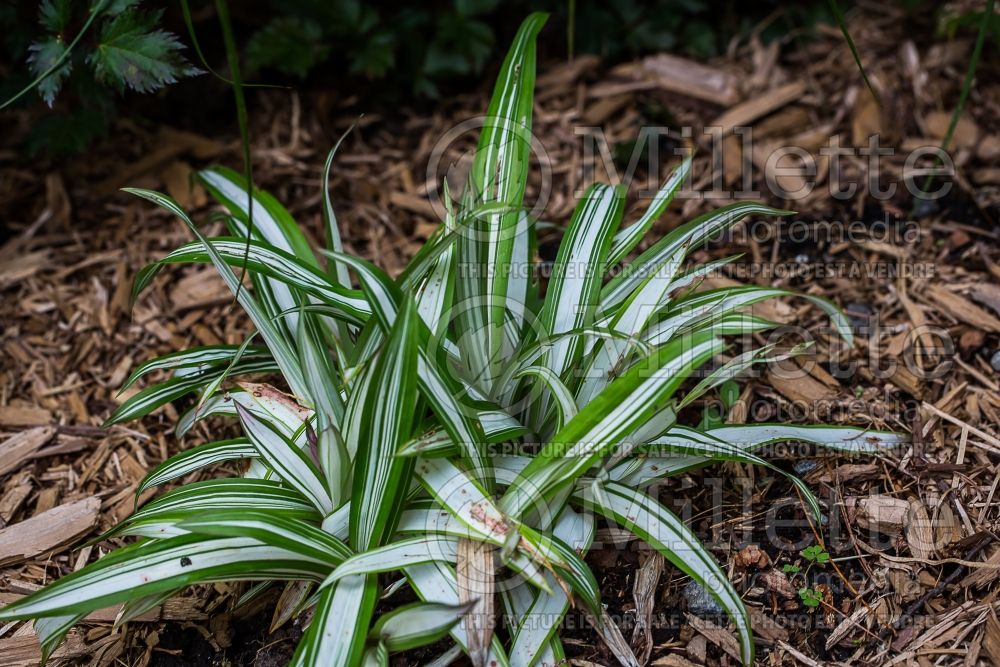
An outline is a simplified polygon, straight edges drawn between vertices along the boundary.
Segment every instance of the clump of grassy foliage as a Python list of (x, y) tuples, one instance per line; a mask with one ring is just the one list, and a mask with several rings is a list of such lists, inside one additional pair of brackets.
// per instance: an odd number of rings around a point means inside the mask
[[(271, 586), (284, 586), (274, 622), (312, 611), (292, 665), (387, 664), (389, 654), (451, 637), (455, 647), (444, 658), (467, 652), (477, 664), (516, 665), (553, 664), (564, 657), (557, 622), (576, 604), (601, 625), (601, 590), (584, 557), (593, 540), (597, 515), (631, 532), (712, 593), (732, 619), (747, 663), (753, 658), (753, 643), (744, 603), (710, 552), (678, 517), (645, 490), (656, 481), (722, 460), (776, 467), (754, 452), (766, 443), (791, 439), (858, 453), (898, 442), (897, 436), (854, 428), (776, 424), (684, 426), (677, 421), (682, 409), (749, 366), (777, 354), (771, 346), (737, 356), (709, 372), (700, 372), (725, 349), (724, 336), (766, 331), (777, 325), (743, 311), (757, 301), (789, 295), (785, 290), (754, 286), (695, 291), (701, 277), (734, 258), (689, 267), (690, 250), (749, 215), (783, 214), (756, 202), (738, 202), (681, 225), (609, 276), (637, 247), (688, 175), (689, 159), (669, 177), (640, 219), (623, 227), (624, 193), (620, 187), (594, 184), (580, 201), (566, 229), (544, 296), (532, 271), (536, 223), (524, 210), (535, 69), (535, 42), (546, 16), (534, 13), (523, 23), (501, 69), (467, 185), (436, 233), (395, 280), (371, 263), (343, 252), (332, 206), (325, 188), (326, 248), (313, 248), (285, 208), (264, 192), (250, 195), (241, 176), (221, 168), (201, 172), (200, 182), (226, 210), (230, 236), (208, 239), (174, 200), (152, 191), (131, 191), (180, 217), (196, 238), (137, 275), (135, 297), (166, 264), (197, 262), (214, 264), (257, 329), (243, 344), (200, 347), (168, 354), (138, 366), (126, 386), (158, 370), (171, 378), (148, 386), (124, 402), (109, 419), (110, 425), (137, 418), (192, 392), (198, 401), (175, 425), (179, 437), (211, 414), (238, 418), (244, 435), (184, 450), (152, 470), (137, 493), (224, 461), (247, 459), (246, 474), (182, 485), (146, 504), (102, 538), (133, 536), (142, 538), (0, 610), (0, 620), (32, 618), (47, 656), (69, 628), (95, 609), (123, 602), (119, 622), (129, 621), (192, 583), (236, 580), (257, 582), (244, 600)], [(842, 337), (852, 339), (845, 315), (824, 299), (807, 297), (829, 314)], [(399, 587), (410, 587), (419, 602), (392, 606)], [(488, 621), (497, 597), (505, 612), (501, 633)], [(281, 375), (282, 389), (249, 380), (262, 372)], [(805, 483), (791, 477), (814, 513), (819, 506)], [(234, 269), (245, 265), (253, 289), (241, 289)]]

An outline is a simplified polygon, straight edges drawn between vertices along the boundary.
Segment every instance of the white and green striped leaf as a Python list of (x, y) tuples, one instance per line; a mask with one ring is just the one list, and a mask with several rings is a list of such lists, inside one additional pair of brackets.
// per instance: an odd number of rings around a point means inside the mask
[(577, 412), (577, 404), (572, 394), (555, 372), (551, 368), (544, 366), (530, 366), (518, 372), (514, 377), (535, 376), (549, 393), (554, 402), (557, 413), (557, 418), (553, 425), (554, 430), (560, 429), (569, 421), (574, 418)]
[(748, 215), (788, 215), (792, 212), (779, 210), (754, 202), (736, 202), (706, 214), (679, 227), (672, 231), (644, 252), (633, 262), (623, 267), (622, 271), (608, 282), (602, 290), (600, 312), (605, 314), (611, 312), (621, 303), (653, 272), (659, 267), (680, 248), (686, 246), (690, 251), (699, 245), (717, 237)]
[(713, 460), (732, 461), (764, 467), (784, 476), (797, 488), (808, 505), (815, 520), (819, 521), (821, 517), (821, 509), (818, 501), (808, 486), (798, 477), (782, 470), (773, 464), (748, 450), (726, 441), (696, 430), (683, 427), (674, 427), (667, 435), (652, 441), (643, 448), (648, 452), (667, 452), (684, 456), (701, 456)]
[(229, 288), (237, 297), (240, 304), (254, 323), (294, 393), (305, 393), (306, 387), (300, 370), (298, 358), (285, 334), (271, 319), (267, 311), (261, 307), (251, 295), (239, 285), (239, 280), (222, 256), (199, 230), (179, 205), (171, 197), (147, 190), (125, 188), (126, 191), (148, 200), (169, 211), (181, 219), (205, 249), (213, 264)]
[(614, 482), (604, 484), (600, 493), (594, 493), (588, 486), (578, 494), (579, 500), (586, 506), (614, 521), (646, 542), (664, 556), (667, 560), (694, 579), (717, 600), (730, 617), (737, 628), (744, 664), (753, 664), (754, 648), (748, 613), (740, 597), (718, 564), (700, 541), (679, 518), (658, 502), (642, 492), (631, 489)]
[(343, 580), (321, 592), (312, 621), (301, 640), (290, 663), (290, 667), (314, 667), (318, 665), (358, 665), (362, 660), (371, 619), (377, 599), (378, 588), (375, 576), (355, 576)]
[(338, 375), (324, 342), (315, 315), (304, 313), (299, 317), (297, 336), (302, 363), (304, 378), (309, 390), (316, 417), (317, 446), (319, 463), (334, 506), (339, 506), (341, 499), (341, 491), (346, 481), (351, 462), (340, 432), (346, 410), (337, 380)]
[(145, 477), (136, 489), (136, 496), (140, 495), (150, 488), (187, 475), (204, 468), (222, 462), (257, 457), (257, 450), (245, 437), (208, 443), (180, 452), (157, 466)]
[[(552, 592), (524, 590), (522, 597), (527, 596), (520, 604), (521, 608), (516, 615), (518, 622), (513, 632), (510, 656), (513, 665), (529, 667), (538, 663), (547, 664), (545, 660), (553, 660), (556, 654), (563, 652), (555, 636), (560, 622), (570, 607), (571, 601), (562, 587), (552, 582)], [(583, 553), (589, 549), (593, 541), (595, 526), (592, 516), (580, 514), (570, 507), (565, 507), (555, 523), (554, 534), (571, 548)]]
[(124, 401), (105, 422), (104, 427), (133, 420), (148, 414), (157, 409), (192, 392), (201, 390), (212, 385), (215, 380), (228, 370), (230, 375), (241, 375), (273, 372), (280, 369), (272, 359), (258, 358), (249, 360), (242, 360), (230, 369), (218, 366), (211, 367), (207, 370), (178, 375), (166, 381), (146, 387)]
[(135, 598), (130, 599), (124, 602), (121, 609), (115, 618), (114, 627), (119, 627), (124, 624), (136, 619), (166, 603), (168, 600), (178, 594), (182, 589), (175, 589)]
[(326, 562), (332, 567), (338, 566), (353, 554), (351, 550), (340, 540), (310, 523), (293, 516), (286, 516), (279, 512), (247, 509), (234, 509), (203, 512), (192, 515), (179, 524), (181, 528), (193, 533), (221, 537), (251, 537), (263, 543), (296, 552), (320, 562)]
[(772, 298), (787, 297), (803, 298), (819, 308), (830, 318), (838, 333), (848, 345), (853, 345), (853, 334), (847, 316), (833, 302), (824, 298), (777, 288), (749, 286), (726, 287), (693, 294), (672, 303), (665, 313), (666, 317), (648, 330), (643, 339), (650, 344), (661, 344), (676, 334), (694, 330), (714, 329), (715, 323), (725, 316)]
[(706, 361), (722, 349), (722, 342), (709, 334), (701, 334), (685, 339), (679, 339), (637, 364), (624, 375), (613, 382), (587, 405), (548, 442), (501, 499), (501, 508), (513, 516), (518, 516), (529, 507), (550, 495), (558, 487), (570, 485), (603, 456), (622, 443), (644, 422), (667, 406), (670, 397), (685, 379)]
[[(355, 290), (349, 290), (330, 282), (329, 278), (316, 267), (306, 264), (286, 251), (262, 241), (248, 241), (234, 237), (220, 237), (186, 244), (174, 250), (166, 256), (141, 270), (137, 275), (133, 288), (133, 299), (149, 284), (162, 267), (168, 264), (216, 262), (216, 258), (227, 266), (241, 267), (245, 265), (252, 275), (264, 276), (276, 285), (308, 295), (331, 307), (341, 320), (355, 324), (363, 324), (371, 313), (363, 296)], [(289, 296), (276, 304), (268, 319), (286, 311), (294, 315), (301, 302), (291, 297), (288, 291)]]
[(371, 379), (360, 383), (362, 394), (350, 404), (353, 409), (347, 415), (347, 426), (356, 436), (358, 441), (353, 480), (350, 519), (351, 545), (359, 553), (384, 543), (392, 532), (404, 499), (413, 460), (396, 456), (397, 449), (410, 438), (417, 407), (417, 327), (419, 317), (411, 300), (405, 299), (400, 312), (393, 323), (380, 353), (365, 371)]
[(351, 556), (338, 566), (322, 585), (327, 586), (349, 576), (393, 571), (424, 563), (437, 561), (455, 563), (457, 549), (457, 539), (437, 534), (430, 534), (425, 536), (410, 538), (391, 543)]
[(87, 613), (128, 600), (196, 583), (211, 581), (260, 580), (275, 578), (322, 580), (332, 569), (328, 562), (304, 556), (297, 552), (270, 546), (248, 537), (210, 539), (197, 535), (185, 535), (124, 547), (30, 595), (0, 609), (0, 620)]
[[(330, 177), (333, 161), (339, 148), (354, 126), (352, 125), (338, 140), (328, 154), (323, 168), (322, 183), (322, 189), (323, 203), (322, 214), (326, 236), (326, 248), (339, 253), (344, 251), (342, 240), (336, 215), (330, 196)], [(327, 274), (346, 290), (351, 288), (350, 278), (347, 267), (334, 260), (327, 260)]]
[(628, 343), (636, 339), (656, 313), (682, 263), (687, 252), (687, 245), (681, 245), (670, 255), (665, 256), (661, 265), (655, 267), (645, 279), (637, 285), (633, 291), (609, 318), (608, 327), (621, 334), (621, 338), (599, 340), (584, 377), (580, 383), (576, 398), (578, 405), (587, 405), (610, 381), (615, 375), (621, 373), (628, 365), (628, 361), (636, 348)]
[[(624, 205), (624, 191), (620, 188), (596, 183), (589, 188), (575, 210), (559, 248), (546, 291), (545, 304), (539, 317), (542, 337), (549, 338), (592, 325), (597, 307), (606, 262), (612, 239), (620, 223)], [(581, 346), (580, 338), (561, 338), (547, 351), (543, 363), (559, 377), (578, 359)]]
[(681, 163), (668, 177), (643, 214), (636, 222), (620, 230), (615, 234), (609, 255), (604, 265), (605, 272), (610, 270), (636, 247), (645, 236), (656, 220), (661, 217), (673, 199), (677, 191), (689, 176), (693, 157), (688, 155)]
[(755, 364), (781, 361), (802, 353), (813, 344), (809, 342), (786, 350), (776, 352), (776, 345), (768, 345), (748, 350), (734, 357), (721, 365), (703, 378), (690, 390), (686, 392), (682, 400), (678, 402), (678, 410), (682, 409), (712, 389), (730, 380), (734, 379)]
[[(217, 345), (191, 348), (163, 355), (142, 363), (134, 369), (127, 380), (119, 390), (119, 394), (127, 389), (142, 377), (151, 372), (159, 370), (175, 370), (181, 368), (194, 368), (224, 366), (229, 364), (242, 346), (232, 345)], [(271, 357), (265, 347), (254, 346), (245, 348), (242, 355), (242, 360), (253, 361)]]
[(504, 342), (510, 271), (527, 178), (531, 148), (531, 126), (536, 57), (536, 38), (548, 16), (536, 12), (523, 21), (502, 65), (487, 112), (463, 200), (474, 205), (497, 205), (496, 212), (481, 216), (469, 216), (459, 237), (457, 297), (460, 304), (458, 323), (464, 334), (459, 339), (465, 358), (471, 362), (486, 391), (490, 390), (494, 379), (498, 376)]
[[(294, 255), (303, 262), (318, 267), (318, 263), (309, 243), (296, 222), (285, 208), (274, 197), (267, 193), (253, 188), (253, 228), (255, 233), (272, 245)], [(249, 220), (250, 201), (248, 195), (248, 184), (243, 176), (228, 168), (218, 166), (197, 172), (197, 178), (213, 198), (223, 204), (236, 218), (245, 223)]]
[(512, 532), (517, 532), (517, 527), (496, 506), (476, 480), (449, 460), (442, 458), (422, 458), (417, 461), (415, 472), (417, 478), (427, 491), (446, 509), (473, 532), (478, 538), (503, 547)]
[(438, 603), (418, 602), (402, 606), (380, 617), (370, 635), (372, 639), (376, 639), (390, 651), (403, 651), (431, 644), (445, 637), (450, 631), (472, 608), (473, 603), (462, 605), (447, 605)]
[(296, 491), (271, 480), (247, 478), (222, 478), (188, 484), (168, 492), (146, 504), (119, 524), (91, 542), (96, 543), (117, 535), (142, 535), (152, 537), (172, 536), (185, 533), (177, 526), (195, 513), (217, 510), (242, 509), (280, 512), (284, 516), (316, 522), (323, 518), (311, 503)]
[[(460, 447), (466, 459), (474, 469), (477, 479), (488, 483), (490, 477), (489, 464), (482, 450), (484, 438), (471, 418), (476, 409), (462, 403), (459, 398), (464, 393), (457, 382), (440, 364), (437, 358), (438, 350), (429, 350), (431, 337), (423, 320), (418, 319), (415, 325), (418, 329), (418, 347), (417, 378), (421, 394), (428, 402), (456, 445)], [(384, 331), (391, 330), (404, 295), (384, 272), (367, 262), (350, 256), (330, 253), (351, 267), (359, 277), (361, 285), (372, 307), (374, 314)]]
[(80, 613), (60, 616), (39, 617), (34, 620), (32, 625), (41, 647), (41, 663), (43, 666), (62, 642), (70, 629), (82, 620), (86, 614)]
[(840, 452), (874, 454), (909, 442), (909, 437), (904, 434), (846, 426), (800, 425), (773, 423), (757, 423), (759, 424), (730, 425), (708, 430), (707, 434), (717, 439), (732, 443), (746, 449), (751, 449), (780, 442), (799, 441), (813, 444)]
[(269, 421), (264, 421), (237, 403), (236, 407), (246, 435), (257, 450), (258, 454), (263, 461), (277, 473), (280, 478), (294, 488), (324, 514), (332, 512), (334, 508), (323, 474), (313, 459)]
[[(459, 606), (458, 581), (453, 567), (439, 562), (432, 562), (406, 568), (406, 576), (415, 593), (424, 601), (453, 606)], [(498, 638), (494, 634), (486, 664), (497, 667), (511, 667), (506, 653)], [(468, 638), (463, 624), (458, 624), (451, 628), (450, 635), (463, 650), (468, 651)]]

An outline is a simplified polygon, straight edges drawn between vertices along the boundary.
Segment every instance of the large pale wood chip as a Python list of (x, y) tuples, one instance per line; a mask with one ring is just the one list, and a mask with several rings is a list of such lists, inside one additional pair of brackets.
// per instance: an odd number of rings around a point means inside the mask
[(200, 269), (188, 274), (174, 284), (170, 291), (170, 299), (174, 308), (179, 311), (208, 306), (225, 302), (232, 299), (231, 293), (214, 269)]
[(759, 574), (759, 580), (764, 586), (767, 591), (785, 600), (791, 600), (795, 599), (797, 595), (796, 590), (784, 572), (776, 568), (771, 568), (764, 571)]
[(5, 527), (20, 508), (30, 494), (34, 487), (30, 471), (25, 471), (7, 481), (4, 493), (0, 499), (0, 528)]
[(567, 62), (551, 68), (546, 72), (538, 76), (536, 80), (536, 89), (542, 91), (551, 88), (565, 88), (576, 83), (579, 78), (597, 68), (600, 64), (600, 59), (593, 55), (580, 55)]
[(687, 643), (685, 650), (686, 655), (697, 664), (702, 665), (707, 664), (708, 642), (705, 637), (699, 634), (695, 634)]
[(909, 502), (905, 499), (884, 495), (873, 495), (864, 497), (850, 497), (844, 500), (850, 517), (853, 516), (857, 526), (863, 529), (869, 529), (886, 535), (895, 536), (901, 535), (911, 510)]
[(651, 667), (698, 667), (697, 663), (695, 663), (677, 654), (669, 654), (663, 657), (658, 658), (651, 663)]
[[(980, 133), (979, 126), (968, 116), (964, 114), (959, 118), (954, 130), (947, 150), (953, 150), (957, 148), (972, 148), (976, 147)], [(939, 140), (943, 139), (951, 123), (952, 111), (932, 111), (925, 116), (924, 122), (928, 132), (932, 137)]]
[(44, 267), (51, 265), (50, 249), (40, 251), (0, 257), (0, 289), (5, 289), (31, 277)]
[(771, 643), (779, 641), (787, 641), (790, 637), (788, 630), (770, 616), (764, 613), (761, 609), (749, 605), (747, 608), (751, 623), (751, 626), (756, 640)]
[(909, 509), (904, 526), (904, 533), (911, 552), (914, 557), (922, 559), (929, 559), (933, 557), (936, 551), (934, 531), (929, 512), (925, 504), (917, 498), (910, 499)]
[[(146, 622), (206, 620), (210, 616), (201, 608), (205, 605), (205, 601), (194, 596), (170, 598), (161, 606), (149, 610), (139, 616), (132, 619), (133, 622)], [(120, 604), (114, 606), (96, 610), (87, 615), (82, 622), (87, 623), (113, 623), (118, 617), (124, 605)], [(23, 598), (24, 594), (5, 592), (0, 592), (0, 604), (7, 605)], [(25, 586), (26, 589), (32, 591), (38, 589)]]
[(858, 630), (865, 627), (860, 623), (869, 613), (870, 607), (863, 605), (859, 605), (850, 616), (845, 616), (841, 621), (828, 636), (825, 644), (827, 651), (831, 650), (834, 646), (849, 635)]
[(770, 90), (731, 108), (717, 118), (711, 125), (716, 126), (721, 126), (723, 135), (727, 134), (736, 127), (748, 125), (759, 118), (772, 112), (800, 98), (807, 91), (804, 82), (796, 81)]
[(782, 151), (784, 142), (780, 141), (763, 142), (759, 141), (752, 146), (750, 154), (753, 164), (764, 173), (769, 182), (773, 182), (774, 194), (782, 198), (793, 198), (808, 193), (810, 184), (805, 175), (805, 167), (801, 154)]
[(793, 657), (799, 662), (810, 667), (822, 667), (822, 664), (810, 658), (800, 651), (794, 648), (786, 642), (780, 642), (778, 645)]
[[(959, 586), (960, 589), (977, 588), (990, 584), (1000, 577), (1000, 567), (982, 567), (974, 570), (960, 581)], [(990, 556), (986, 562), (995, 566), (1000, 566), (1000, 548)]]
[(928, 285), (925, 294), (936, 304), (955, 319), (983, 330), (1000, 334), (1000, 320), (964, 297), (957, 294), (941, 285)]
[(227, 148), (224, 143), (188, 131), (176, 130), (164, 127), (160, 132), (159, 140), (154, 144), (160, 148), (146, 153), (141, 159), (126, 162), (122, 168), (91, 189), (98, 193), (109, 193), (126, 184), (135, 182), (139, 177), (160, 167), (182, 154), (190, 154), (199, 159), (204, 159), (216, 156)]
[(1000, 664), (1000, 620), (998, 620), (996, 614), (991, 610), (987, 617), (985, 632), (983, 639), (983, 646), (992, 659), (994, 665)]
[(643, 70), (663, 89), (689, 97), (713, 103), (725, 107), (729, 107), (739, 102), (740, 96), (737, 77), (728, 71), (686, 59), (666, 54), (656, 54), (642, 60)]
[(924, 386), (919, 376), (912, 372), (906, 365), (901, 363), (896, 365), (889, 379), (893, 384), (902, 389), (916, 398), (923, 398), (924, 392)]
[(835, 397), (837, 392), (828, 387), (808, 374), (803, 370), (793, 373), (780, 373), (769, 370), (767, 374), (767, 379), (770, 385), (788, 399), (794, 402), (810, 405)]
[(852, 464), (848, 463), (839, 466), (831, 471), (822, 469), (815, 478), (816, 482), (831, 483), (835, 482), (841, 484), (851, 481), (854, 482), (873, 479), (880, 477), (883, 473), (882, 467), (876, 463), (864, 463)]
[(93, 496), (56, 507), (23, 521), (0, 530), (0, 565), (7, 565), (25, 560), (76, 540), (89, 532), (97, 523), (101, 503), (99, 497)]
[(402, 192), (392, 192), (390, 195), (390, 204), (401, 209), (414, 213), (425, 216), (433, 220), (438, 219), (438, 214), (434, 206), (426, 197)]
[(19, 468), (32, 455), (52, 438), (55, 433), (55, 428), (51, 426), (40, 426), (19, 433), (3, 441), (0, 445), (0, 476)]
[(738, 662), (741, 662), (740, 651), (740, 647), (735, 635), (728, 630), (710, 621), (700, 618), (687, 612), (685, 615), (689, 624), (700, 634), (705, 637), (708, 641), (714, 644)]
[(879, 103), (870, 95), (858, 95), (854, 105), (852, 115), (852, 145), (857, 146), (865, 146), (872, 135), (884, 136), (883, 115)]
[(50, 412), (42, 408), (30, 406), (23, 406), (10, 405), (6, 406), (0, 406), (0, 426), (37, 426), (50, 424), (53, 420)]
[(969, 295), (976, 301), (991, 308), (996, 314), (1000, 315), (1000, 285), (990, 282), (983, 282), (972, 285), (969, 290)]
[[(4, 667), (37, 667), (41, 661), (41, 649), (36, 635), (33, 631), (22, 635), (0, 639), (0, 658)], [(84, 635), (77, 630), (72, 630), (67, 635), (64, 642), (54, 652), (50, 660), (50, 664), (66, 659), (78, 658), (87, 655), (91, 649), (84, 641)]]

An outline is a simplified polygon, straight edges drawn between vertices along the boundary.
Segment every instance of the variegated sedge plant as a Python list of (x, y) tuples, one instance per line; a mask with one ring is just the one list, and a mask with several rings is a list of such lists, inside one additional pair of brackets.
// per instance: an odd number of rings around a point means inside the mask
[[(190, 584), (219, 581), (252, 581), (241, 602), (276, 584), (284, 586), (275, 611), (276, 625), (298, 615), (309, 624), (291, 663), (297, 665), (387, 664), (389, 654), (451, 637), (439, 665), (467, 652), (475, 664), (517, 665), (554, 664), (566, 655), (555, 630), (572, 605), (580, 606), (604, 633), (616, 631), (602, 619), (599, 585), (582, 556), (592, 544), (596, 514), (630, 531), (711, 592), (733, 621), (745, 662), (752, 662), (754, 646), (743, 602), (712, 555), (684, 523), (645, 489), (656, 481), (722, 460), (776, 467), (754, 452), (769, 442), (800, 441), (847, 452), (865, 453), (898, 443), (900, 436), (858, 428), (761, 424), (696, 429), (676, 423), (679, 410), (723, 381), (778, 353), (771, 347), (738, 355), (709, 372), (697, 373), (725, 351), (724, 336), (767, 331), (777, 325), (744, 310), (788, 291), (756, 286), (698, 290), (701, 278), (735, 258), (688, 267), (688, 251), (748, 216), (786, 213), (751, 201), (732, 204), (676, 228), (609, 277), (633, 253), (688, 175), (690, 159), (674, 170), (639, 220), (623, 227), (623, 189), (598, 183), (585, 192), (566, 229), (543, 298), (534, 273), (511, 269), (531, 265), (535, 246), (535, 222), (524, 210), (535, 69), (535, 42), (546, 16), (534, 13), (524, 22), (503, 64), (465, 190), (436, 233), (395, 280), (371, 263), (344, 253), (328, 191), (332, 152), (323, 172), (326, 248), (314, 250), (290, 214), (269, 194), (249, 191), (241, 176), (220, 167), (199, 173), (201, 184), (226, 210), (229, 237), (207, 238), (172, 199), (152, 191), (130, 190), (181, 218), (196, 238), (137, 275), (134, 299), (167, 263), (213, 263), (257, 329), (244, 344), (198, 347), (152, 359), (137, 368), (125, 387), (158, 370), (170, 376), (125, 399), (107, 423), (137, 419), (174, 400), (194, 393), (197, 402), (175, 425), (179, 437), (209, 415), (232, 415), (241, 423), (243, 436), (187, 448), (150, 471), (137, 493), (224, 461), (249, 460), (245, 474), (186, 484), (157, 497), (100, 538), (141, 538), (1, 610), (0, 620), (32, 618), (47, 656), (73, 625), (95, 609), (123, 603), (118, 623), (135, 618)], [(848, 343), (852, 332), (843, 314), (828, 300), (806, 296), (828, 315)], [(376, 603), (389, 607), (405, 586), (416, 600), (376, 616)], [(806, 485), (790, 477), (814, 513), (819, 507)], [(494, 633), (488, 613), (502, 604), (502, 632)], [(282, 387), (249, 381), (260, 374), (281, 375)], [(235, 269), (246, 265), (253, 289), (240, 288)], [(485, 582), (469, 588), (471, 569)]]

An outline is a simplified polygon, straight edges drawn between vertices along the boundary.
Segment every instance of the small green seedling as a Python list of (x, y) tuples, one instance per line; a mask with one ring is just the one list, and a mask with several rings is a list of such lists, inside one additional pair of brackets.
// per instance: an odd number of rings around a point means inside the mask
[(824, 564), (830, 561), (830, 554), (820, 545), (813, 545), (808, 547), (800, 552), (803, 557), (812, 563), (819, 564)]
[(803, 587), (798, 590), (798, 594), (802, 602), (806, 607), (815, 608), (821, 604), (823, 597), (822, 593), (813, 588)]

